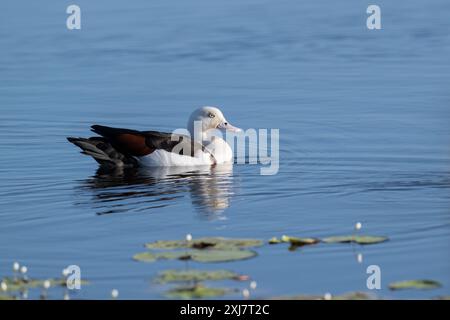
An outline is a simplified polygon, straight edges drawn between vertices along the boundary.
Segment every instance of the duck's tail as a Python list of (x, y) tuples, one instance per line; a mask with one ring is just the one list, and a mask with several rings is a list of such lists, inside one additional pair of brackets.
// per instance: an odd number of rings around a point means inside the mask
[(134, 157), (126, 155), (122, 153), (117, 151), (106, 139), (101, 137), (82, 138), (76, 137), (67, 137), (67, 140), (77, 146), (82, 150), (81, 153), (87, 155), (91, 156), (103, 167), (111, 168), (120, 167), (133, 167), (137, 166), (137, 161)]

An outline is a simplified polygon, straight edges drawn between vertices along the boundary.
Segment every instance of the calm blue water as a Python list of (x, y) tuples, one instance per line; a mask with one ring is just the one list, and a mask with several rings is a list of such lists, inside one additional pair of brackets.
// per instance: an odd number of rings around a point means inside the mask
[[(259, 1), (166, 1), (74, 1), (82, 9), (82, 30), (69, 32), (65, 27), (67, 1), (14, 1), (2, 2), (0, 14), (0, 276), (10, 275), (14, 260), (27, 265), (30, 277), (58, 277), (63, 267), (77, 263), (91, 284), (72, 296), (79, 298), (109, 298), (111, 289), (119, 288), (121, 298), (162, 298), (167, 287), (153, 285), (152, 278), (162, 269), (184, 267), (180, 262), (137, 263), (130, 258), (152, 240), (184, 238), (190, 232), (194, 237), (211, 236), (266, 238), (284, 235), (319, 237), (351, 233), (356, 222), (363, 222), (363, 233), (389, 236), (391, 241), (373, 246), (321, 245), (290, 252), (285, 245), (259, 247), (256, 259), (213, 265), (190, 264), (190, 268), (225, 268), (249, 275), (259, 284), (251, 296), (265, 298), (278, 295), (340, 293), (357, 290), (366, 291), (366, 266), (376, 264), (382, 269), (382, 289), (374, 293), (386, 298), (429, 298), (450, 293), (450, 123), (450, 3), (444, 0), (422, 1), (376, 1), (382, 10), (382, 31), (366, 30), (366, 7), (372, 3), (361, 1)], [(219, 105), (231, 123), (243, 128), (280, 128), (280, 172), (275, 176), (260, 176), (258, 165), (236, 165), (229, 171), (165, 178), (147, 173), (114, 176), (95, 173), (98, 165), (64, 140), (66, 136), (88, 136), (91, 123), (147, 130), (166, 130), (183, 127), (192, 109), (204, 105)], [(439, 280), (444, 286), (438, 290), (393, 292), (386, 289), (390, 281), (420, 278)], [(241, 289), (249, 285), (245, 282), (226, 284)], [(50, 298), (61, 299), (62, 293), (50, 292)], [(357, 263), (356, 254), (363, 253), (363, 263)], [(240, 298), (239, 292), (226, 297)]]

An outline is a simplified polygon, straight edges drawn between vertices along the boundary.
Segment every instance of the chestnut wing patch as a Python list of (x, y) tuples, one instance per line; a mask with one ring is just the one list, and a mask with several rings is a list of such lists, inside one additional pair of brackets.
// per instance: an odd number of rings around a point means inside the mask
[(110, 142), (119, 150), (125, 153), (130, 154), (134, 156), (144, 156), (151, 153), (156, 149), (149, 147), (146, 143), (146, 138), (142, 135), (130, 133), (125, 133), (117, 135), (116, 139)]

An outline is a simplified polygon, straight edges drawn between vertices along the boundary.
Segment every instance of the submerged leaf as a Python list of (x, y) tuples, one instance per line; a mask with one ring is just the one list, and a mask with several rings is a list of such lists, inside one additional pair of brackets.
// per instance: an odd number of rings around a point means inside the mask
[(224, 262), (247, 259), (256, 256), (256, 253), (254, 251), (233, 249), (227, 250), (195, 250), (179, 251), (157, 252), (145, 252), (134, 255), (133, 259), (139, 261), (149, 262), (153, 262), (157, 260), (162, 260), (166, 259), (171, 260), (193, 260), (199, 262)]
[(389, 284), (389, 289), (393, 290), (412, 289), (432, 289), (439, 288), (442, 286), (439, 282), (432, 280), (405, 280), (407, 281), (402, 281), (394, 282)]
[(336, 296), (332, 296), (331, 300), (367, 300), (374, 299), (375, 297), (369, 294), (362, 292), (349, 292), (351, 293), (347, 293), (340, 295)]
[(373, 244), (384, 242), (388, 240), (388, 238), (383, 236), (376, 236), (356, 235), (351, 235), (347, 236), (339, 236), (324, 238), (322, 241), (326, 243), (357, 243), (362, 245)]
[(145, 244), (146, 247), (150, 249), (178, 249), (182, 248), (205, 249), (229, 249), (244, 248), (261, 246), (264, 243), (260, 240), (256, 239), (235, 239), (216, 237), (209, 238), (203, 238), (195, 239), (191, 241), (179, 240), (173, 240), (163, 241), (163, 240)]
[(221, 280), (232, 279), (239, 280), (240, 275), (234, 272), (226, 270), (216, 270), (212, 271), (200, 270), (166, 270), (161, 272), (156, 279), (157, 282), (162, 283), (174, 282), (189, 281), (200, 281)]
[[(365, 300), (376, 299), (376, 297), (363, 292), (351, 292), (335, 296), (331, 296), (331, 300)], [(271, 299), (276, 300), (325, 300), (325, 296), (315, 295), (295, 295), (291, 296), (284, 296), (274, 297)]]
[(277, 296), (269, 298), (271, 300), (322, 300), (323, 298), (323, 296), (313, 295), (300, 294), (298, 295), (289, 295)]
[(169, 297), (177, 299), (196, 299), (216, 297), (225, 295), (229, 290), (224, 288), (212, 288), (201, 285), (195, 285), (197, 286), (180, 287), (170, 290), (165, 294)]

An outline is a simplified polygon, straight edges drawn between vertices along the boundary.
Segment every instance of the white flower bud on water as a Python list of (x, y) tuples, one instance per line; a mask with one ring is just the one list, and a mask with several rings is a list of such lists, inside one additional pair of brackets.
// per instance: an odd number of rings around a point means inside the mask
[(331, 293), (325, 293), (324, 298), (326, 300), (331, 300), (332, 298), (332, 297)]
[(257, 282), (256, 281), (252, 281), (250, 284), (250, 288), (253, 290), (255, 290), (257, 287)]
[(45, 289), (49, 289), (51, 285), (51, 282), (49, 280), (45, 280), (43, 284), (43, 286)]
[(186, 240), (189, 242), (192, 241), (192, 235), (191, 234), (187, 234), (186, 236)]
[(362, 263), (363, 261), (363, 255), (360, 253), (358, 253), (357, 256), (357, 261), (358, 263)]
[(114, 300), (115, 299), (119, 296), (119, 291), (117, 289), (113, 289), (111, 292), (111, 296)]
[(8, 287), (6, 283), (5, 282), (1, 282), (0, 287), (2, 291), (7, 291)]
[(360, 230), (362, 228), (362, 224), (359, 222), (358, 221), (355, 225), (355, 229), (358, 230)]
[(248, 289), (244, 289), (242, 292), (244, 298), (247, 298), (245, 299), (249, 298), (250, 294), (249, 290)]
[(65, 293), (63, 297), (63, 300), (70, 300), (70, 297), (68, 293)]
[(65, 267), (62, 271), (62, 275), (65, 277), (67, 277), (69, 274), (69, 270), (66, 268)]
[(20, 269), (20, 264), (18, 262), (14, 262), (13, 265), (13, 270), (14, 272), (18, 272)]
[(26, 274), (28, 270), (26, 266), (22, 266), (21, 268), (20, 266), (20, 271), (22, 274)]

